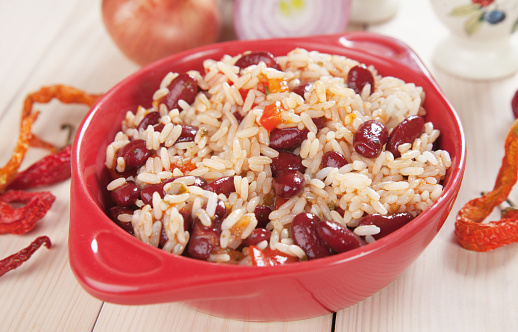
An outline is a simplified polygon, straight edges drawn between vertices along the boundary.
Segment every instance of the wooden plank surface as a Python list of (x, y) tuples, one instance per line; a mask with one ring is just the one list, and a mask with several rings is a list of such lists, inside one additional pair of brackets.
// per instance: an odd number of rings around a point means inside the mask
[[(0, 322), (0, 331), (144, 331), (159, 330), (182, 331), (332, 331), (411, 331), (513, 331), (518, 325), (518, 282), (518, 246), (510, 246), (488, 253), (474, 253), (463, 250), (454, 242), (453, 229), (455, 213), (464, 203), (484, 190), (491, 190), (503, 153), (503, 139), (513, 119), (510, 109), (510, 100), (518, 86), (518, 75), (495, 81), (477, 82), (455, 78), (439, 70), (432, 63), (433, 46), (448, 33), (435, 17), (428, 0), (402, 0), (397, 16), (386, 22), (368, 26), (351, 26), (350, 30), (365, 29), (398, 38), (410, 45), (424, 61), (459, 114), (465, 130), (468, 152), (465, 179), (452, 213), (434, 241), (413, 265), (393, 283), (370, 298), (353, 307), (325, 316), (303, 321), (264, 323), (244, 322), (209, 316), (178, 303), (143, 306), (124, 306), (105, 303), (90, 296), (78, 284), (69, 266), (67, 249), (69, 204), (69, 181), (48, 188), (57, 198), (51, 210), (34, 231), (25, 235), (1, 235), (0, 256), (4, 257), (25, 247), (38, 235), (48, 235), (54, 244), (51, 250), (41, 249), (28, 263), (0, 278)], [(0, 5), (0, 111), (0, 163), (6, 163), (14, 145), (22, 102), (27, 94), (45, 85), (64, 83), (92, 92), (103, 92), (139, 68), (120, 53), (105, 32), (100, 15), (100, 1), (60, 0), (1, 0)], [(42, 113), (34, 131), (57, 144), (64, 141), (66, 134), (58, 129), (62, 122), (78, 124), (88, 108), (80, 106), (67, 106), (54, 103), (41, 107)], [(42, 151), (31, 151), (23, 165), (27, 165), (43, 155)], [(227, 24), (225, 39), (232, 39), (231, 26)], [(232, 9), (227, 2), (224, 6), (227, 21)], [(510, 197), (518, 202), (518, 192), (514, 189)]]

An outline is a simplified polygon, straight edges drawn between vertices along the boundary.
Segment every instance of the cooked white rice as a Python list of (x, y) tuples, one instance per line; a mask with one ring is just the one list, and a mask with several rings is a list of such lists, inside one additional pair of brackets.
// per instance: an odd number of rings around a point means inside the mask
[[(106, 167), (124, 172), (124, 160), (116, 157), (116, 152), (131, 140), (144, 139), (148, 149), (156, 152), (138, 171), (134, 180), (137, 185), (155, 184), (174, 176), (201, 176), (209, 182), (224, 176), (234, 176), (235, 191), (228, 196), (211, 193), (195, 186), (191, 177), (181, 178), (185, 191), (168, 184), (168, 193), (162, 200), (159, 195), (154, 195), (152, 206), (141, 203), (131, 218), (136, 238), (157, 248), (161, 227), (165, 228), (169, 240), (162, 249), (180, 255), (189, 242), (189, 232), (183, 229), (183, 218), (178, 211), (187, 204), (192, 204), (192, 216), (198, 218), (203, 225), (210, 225), (217, 199), (224, 201), (229, 209), (227, 218), (223, 221), (219, 247), (210, 255), (209, 260), (221, 262), (231, 260), (230, 251), (240, 247), (241, 241), (251, 234), (257, 223), (253, 212), (256, 206), (271, 202), (273, 194), (271, 162), (279, 153), (269, 146), (269, 134), (259, 122), (265, 106), (278, 100), (286, 111), (284, 117), (290, 121), (277, 126), (307, 128), (310, 132), (300, 147), (295, 150), (304, 160), (306, 185), (303, 192), (288, 200), (270, 215), (270, 223), (266, 226), (272, 233), (269, 241), (258, 244), (260, 248), (270, 247), (301, 259), (305, 258), (304, 251), (292, 242), (289, 225), (297, 213), (310, 211), (323, 219), (335, 221), (349, 227), (370, 242), (379, 231), (377, 226), (356, 226), (364, 214), (407, 212), (417, 215), (430, 206), (442, 193), (441, 183), (451, 162), (448, 151), (431, 149), (439, 134), (432, 123), (426, 123), (424, 131), (414, 142), (400, 145), (401, 158), (396, 158), (387, 150), (374, 159), (362, 157), (352, 147), (354, 133), (363, 122), (373, 119), (383, 122), (389, 131), (409, 115), (426, 115), (423, 105), (425, 94), (422, 88), (393, 77), (381, 77), (372, 66), (368, 67), (375, 77), (374, 93), (370, 94), (372, 87), (367, 86), (359, 96), (344, 83), (349, 69), (360, 63), (346, 57), (296, 49), (287, 55), (276, 58), (284, 71), (268, 68), (262, 63), (248, 67), (240, 73), (234, 64), (241, 55), (225, 56), (220, 60), (206, 60), (203, 64), (205, 73), (190, 71), (206, 93), (199, 93), (192, 105), (180, 101), (180, 109), (169, 110), (157, 101), (168, 92), (168, 85), (178, 73), (167, 73), (154, 95), (154, 106), (148, 110), (140, 106), (135, 113), (128, 111), (121, 130), (106, 150)], [(315, 81), (304, 99), (292, 92), (265, 93), (258, 87), (264, 78), (285, 80), (291, 89), (302, 81)], [(336, 150), (344, 155), (349, 163), (340, 169), (320, 167), (323, 153)], [(159, 111), (164, 128), (161, 132), (154, 132), (152, 126), (140, 131), (136, 129), (145, 115), (152, 111)], [(200, 128), (193, 142), (175, 143), (181, 132), (181, 123)], [(323, 116), (327, 119), (325, 127), (319, 131), (311, 119)], [(112, 181), (106, 189), (114, 190), (128, 180), (121, 178)], [(183, 172), (177, 166), (195, 164), (195, 169)], [(232, 113), (237, 111), (245, 117), (240, 124)], [(345, 211), (343, 217), (333, 209), (338, 207)], [(242, 97), (238, 88), (250, 90)], [(244, 258), (239, 263), (250, 264), (250, 259)]]

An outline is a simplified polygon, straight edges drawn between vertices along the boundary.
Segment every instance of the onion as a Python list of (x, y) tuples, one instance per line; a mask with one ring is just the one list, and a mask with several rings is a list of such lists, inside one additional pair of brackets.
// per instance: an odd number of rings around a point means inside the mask
[(144, 65), (169, 55), (191, 48), (215, 42), (218, 38), (221, 30), (221, 20), (218, 5), (214, 0), (102, 0), (102, 15), (104, 24), (109, 34), (115, 43), (126, 56), (138, 64)]
[(345, 31), (349, 18), (350, 0), (272, 0), (268, 1), (246, 0), (236, 0), (234, 5), (233, 14), (233, 23), (236, 34), (239, 39), (261, 39), (279, 37), (292, 37), (336, 33)]

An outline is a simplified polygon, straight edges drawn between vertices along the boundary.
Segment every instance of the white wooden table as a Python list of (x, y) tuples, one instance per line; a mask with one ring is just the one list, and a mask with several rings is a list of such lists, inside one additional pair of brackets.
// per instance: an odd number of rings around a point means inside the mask
[[(513, 118), (509, 102), (518, 86), (518, 75), (495, 81), (477, 82), (455, 78), (435, 68), (431, 60), (435, 44), (448, 33), (434, 15), (428, 0), (402, 0), (397, 16), (382, 24), (352, 27), (348, 29), (364, 29), (396, 37), (410, 45), (422, 58), (456, 109), (463, 123), (468, 145), (467, 167), (463, 184), (452, 213), (434, 241), (411, 267), (389, 286), (357, 305), (327, 316), (301, 321), (265, 323), (253, 323), (223, 319), (203, 314), (178, 303), (143, 306), (122, 306), (103, 302), (89, 295), (79, 286), (69, 266), (67, 249), (69, 210), (69, 181), (48, 188), (57, 198), (51, 210), (31, 233), (23, 235), (0, 235), (0, 257), (5, 257), (23, 248), (39, 235), (48, 235), (54, 244), (51, 250), (40, 249), (28, 263), (0, 278), (0, 331), (306, 331), (516, 331), (518, 324), (518, 245), (511, 245), (486, 254), (465, 251), (455, 241), (453, 234), (455, 214), (463, 204), (483, 191), (491, 189), (503, 155), (503, 141)], [(100, 13), (100, 1), (62, 0), (0, 0), (0, 161), (3, 166), (10, 155), (17, 135), (19, 116), (24, 96), (42, 86), (63, 83), (91, 92), (103, 92), (139, 68), (121, 54), (109, 38), (102, 24)], [(43, 112), (34, 129), (36, 133), (57, 144), (61, 144), (66, 136), (58, 128), (63, 121), (78, 124), (87, 111), (87, 107), (52, 104), (40, 107)], [(32, 148), (23, 165), (28, 165), (45, 154)], [(514, 190), (511, 197), (518, 202), (518, 191)]]

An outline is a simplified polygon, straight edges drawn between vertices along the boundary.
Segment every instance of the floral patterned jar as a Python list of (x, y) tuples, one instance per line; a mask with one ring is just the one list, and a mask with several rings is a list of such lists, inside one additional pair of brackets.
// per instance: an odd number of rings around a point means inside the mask
[(485, 80), (501, 78), (508, 76), (518, 71), (518, 41), (513, 35), (518, 29), (518, 0), (430, 0), (438, 18), (451, 32), (450, 36), (439, 43), (435, 51), (433, 61), (436, 66), (454, 75), (470, 79)]

